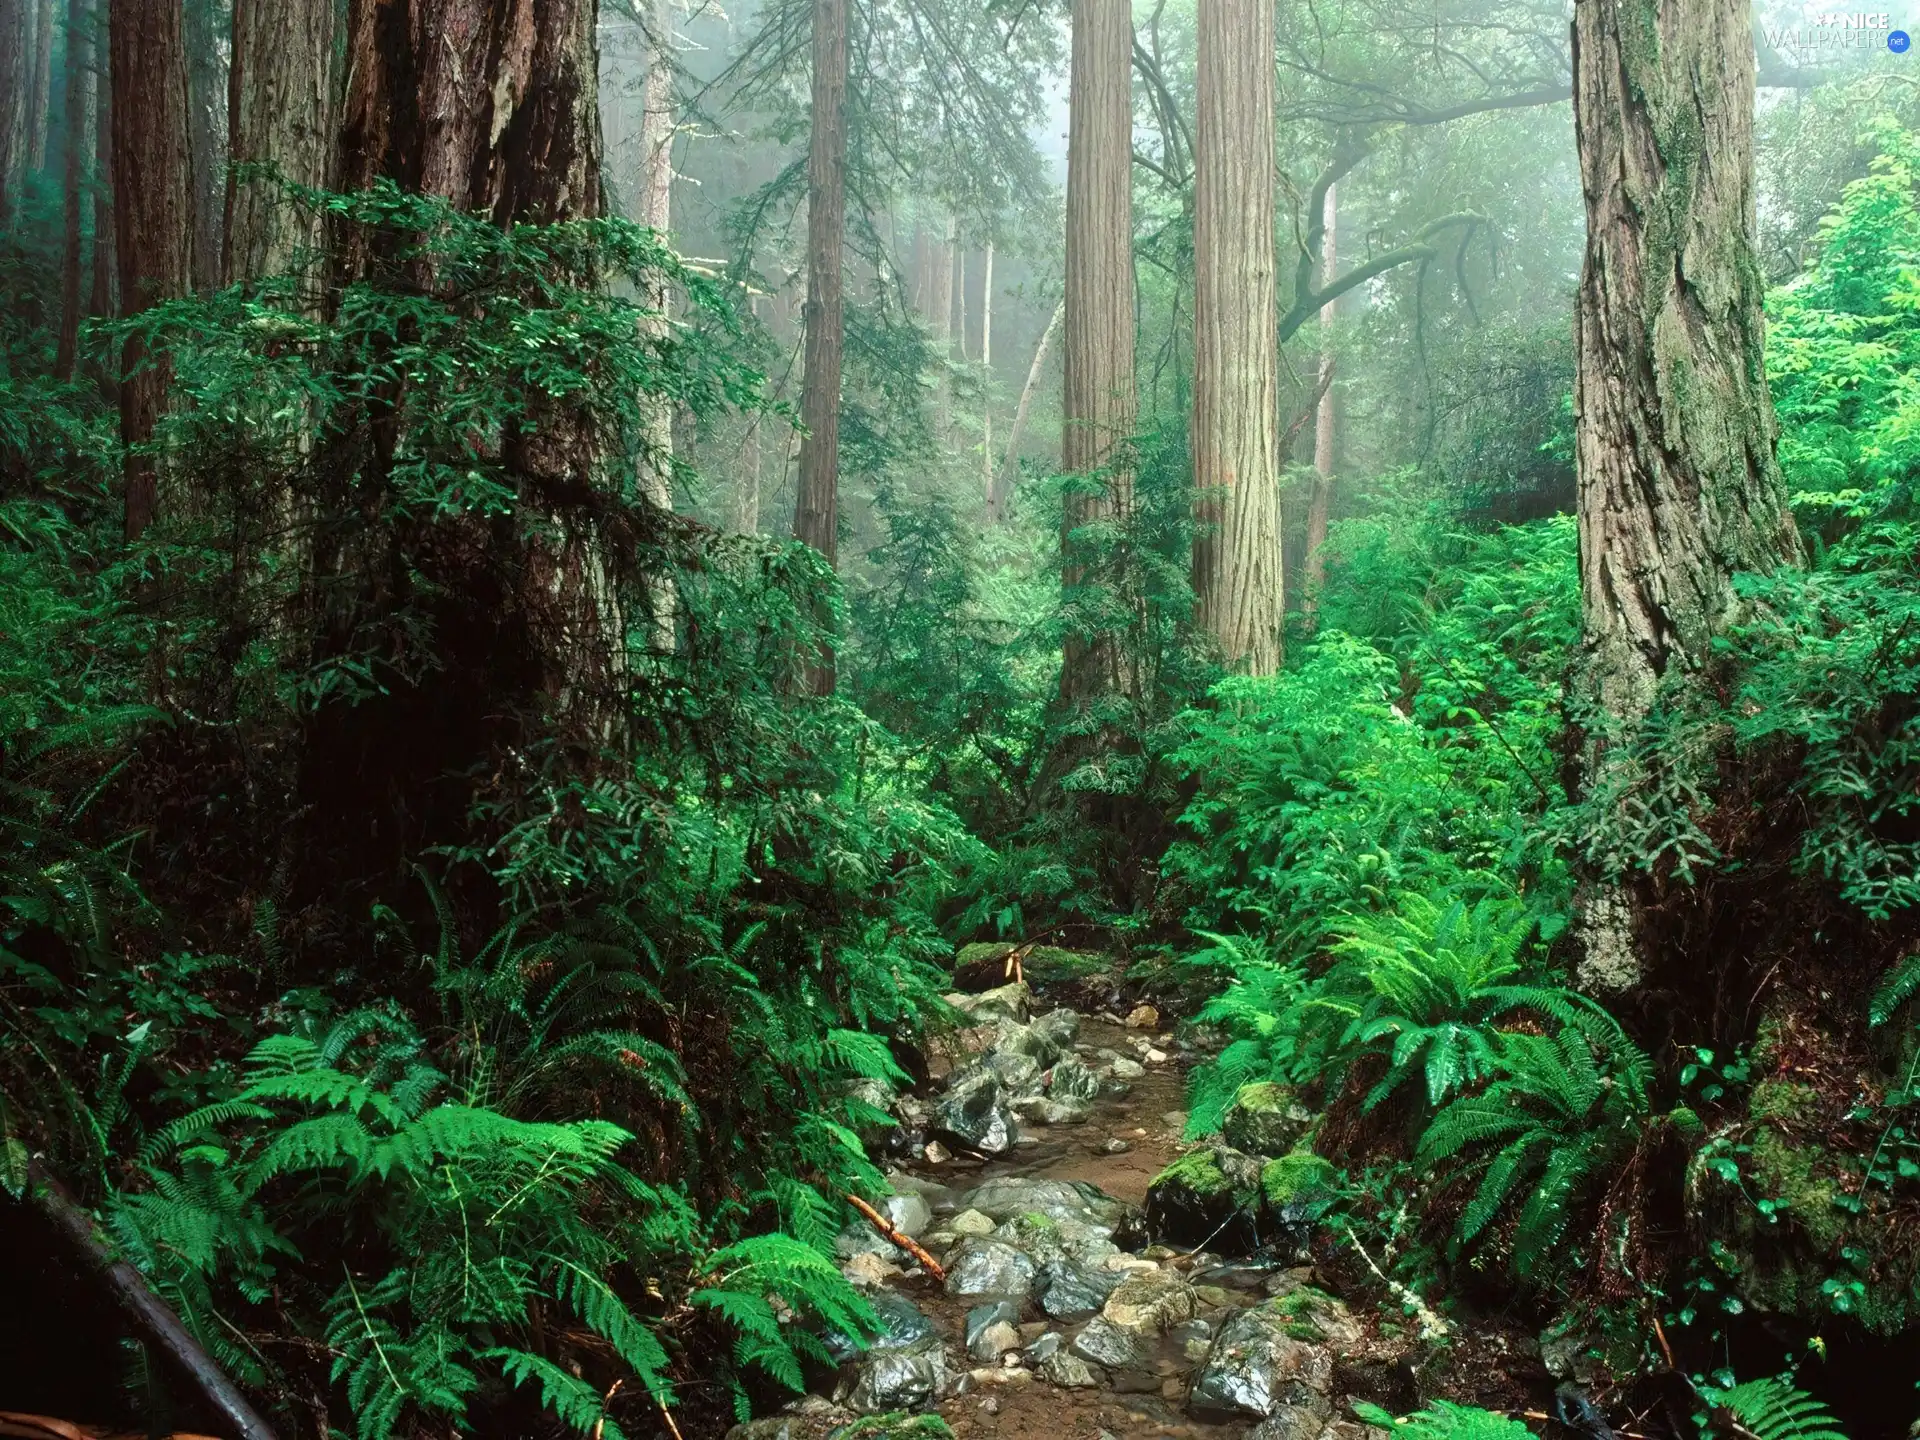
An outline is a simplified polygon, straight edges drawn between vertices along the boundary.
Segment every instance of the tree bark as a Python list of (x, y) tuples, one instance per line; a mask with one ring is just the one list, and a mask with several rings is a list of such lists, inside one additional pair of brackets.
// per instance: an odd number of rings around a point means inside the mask
[[(1588, 793), (1630, 793), (1637, 740), (1653, 708), (1700, 685), (1713, 640), (1739, 618), (1732, 573), (1770, 569), (1801, 554), (1774, 454), (1775, 427), (1762, 368), (1762, 275), (1754, 253), (1753, 117), (1755, 58), (1746, 0), (1642, 0), (1620, 5), (1587, 0), (1574, 8), (1575, 116), (1589, 233), (1577, 309), (1576, 444), (1583, 622), (1581, 669)], [(1582, 981), (1595, 991), (1629, 987), (1642, 973), (1644, 897), (1619, 880), (1632, 856), (1608, 860), (1583, 911)]]
[(52, 0), (29, 0), (33, 7), (30, 87), (26, 125), (26, 169), (29, 174), (37, 173), (45, 167), (47, 135), (51, 100), (51, 61), (54, 11)]
[[(642, 170), (636, 222), (664, 234), (671, 226), (672, 147), (675, 124), (672, 96), (673, 66), (671, 47), (672, 21), (668, 0), (651, 0), (648, 29), (649, 50), (640, 137)], [(671, 483), (673, 444), (671, 405), (655, 399), (647, 407), (646, 442), (649, 459), (641, 467), (642, 490), (650, 502), (666, 511), (672, 508)], [(653, 285), (645, 299), (662, 316), (655, 332), (663, 331), (669, 299), (665, 283)]]
[(82, 205), (86, 163), (90, 155), (89, 122), (93, 89), (92, 64), (92, 15), (89, 0), (67, 0), (66, 76), (64, 90), (63, 214), (64, 230), (61, 275), (62, 306), (54, 369), (57, 380), (71, 380), (75, 364), (82, 311), (83, 213)]
[(994, 469), (993, 432), (993, 403), (994, 381), (991, 349), (992, 335), (994, 247), (990, 240), (984, 251), (981, 296), (981, 335), (983, 454), (983, 498), (991, 510)]
[[(187, 69), (181, 0), (110, 0), (110, 44), (116, 244), (122, 313), (134, 315), (159, 301), (188, 294), (193, 274), (192, 164), (189, 147)], [(121, 439), (130, 449), (150, 442), (169, 387), (169, 368), (163, 355), (146, 364), (140, 339), (130, 336), (123, 349), (120, 391)], [(129, 453), (125, 462), (125, 529), (128, 540), (138, 539), (159, 512), (158, 471), (152, 456)]]
[(944, 445), (950, 436), (952, 393), (948, 369), (953, 347), (953, 305), (957, 220), (950, 216), (945, 235), (932, 241), (931, 324), (935, 367), (934, 438), (937, 444)]
[[(228, 107), (230, 159), (233, 165), (268, 165), (293, 184), (317, 189), (326, 186), (335, 132), (334, 0), (234, 0), (232, 50)], [(229, 174), (226, 185), (222, 268), (225, 282), (253, 281), (291, 269), (299, 253), (316, 249), (321, 240), (319, 217), (290, 202), (271, 181)]]
[[(1131, 16), (1123, 0), (1073, 0), (1070, 78), (1064, 326), (1063, 471), (1077, 477), (1105, 471), (1103, 490), (1068, 494), (1064, 503), (1062, 545), (1064, 588), (1070, 597), (1091, 579), (1092, 554), (1083, 532), (1096, 523), (1130, 516), (1133, 484), (1123, 453), (1136, 419), (1134, 296), (1131, 208)], [(1124, 645), (1110, 626), (1070, 624), (1063, 641), (1062, 700), (1080, 706), (1105, 692), (1133, 689)]]
[[(1333, 386), (1334, 358), (1331, 339), (1336, 313), (1335, 302), (1321, 307), (1319, 318), (1321, 337), (1318, 386), (1321, 392), (1316, 408), (1314, 473), (1307, 523), (1303, 590), (1301, 598), (1303, 629), (1310, 635), (1316, 627), (1320, 597), (1325, 581), (1326, 566), (1324, 551), (1330, 520), (1331, 501), (1335, 483), (1338, 430), (1338, 400)], [(1338, 226), (1337, 183), (1327, 187), (1324, 203), (1321, 265), (1322, 285), (1330, 284), (1337, 274)]]
[(29, 103), (31, 35), (29, 0), (0, 0), (0, 225), (10, 221), (26, 155), (26, 121)]
[[(811, 130), (808, 170), (808, 282), (801, 417), (807, 431), (800, 443), (799, 480), (793, 534), (834, 564), (837, 556), (837, 476), (839, 408), (843, 342), (842, 258), (845, 205), (846, 123), (845, 107), (848, 66), (847, 0), (813, 0)], [(834, 654), (824, 646), (807, 662), (807, 683), (814, 694), (831, 695), (835, 685)]]
[(1197, 621), (1231, 667), (1256, 675), (1272, 674), (1280, 665), (1284, 595), (1280, 541), (1277, 307), (1274, 237), (1274, 11), (1270, 0), (1200, 0), (1198, 15), (1197, 124), (1195, 142), (1195, 350), (1192, 437), (1198, 529), (1191, 554)]
[(193, 164), (194, 288), (209, 293), (221, 283), (228, 137), (228, 77), (215, 31), (213, 6), (209, 0), (195, 0), (185, 6), (184, 17), (187, 29), (190, 150)]
[(1003, 523), (1009, 516), (1014, 480), (1017, 474), (1020, 452), (1031, 407), (1052, 341), (1062, 322), (1065, 306), (1063, 300), (1056, 308), (1038, 342), (1011, 426), (1004, 458), (994, 478), (988, 501), (988, 518), (991, 523)]
[[(93, 246), (88, 304), (89, 316), (108, 317), (116, 313), (117, 251), (115, 232), (115, 208), (112, 201), (112, 82), (110, 61), (96, 55), (92, 79), (94, 102)], [(108, 39), (104, 24), (112, 0), (97, 0), (93, 31), (103, 44)]]

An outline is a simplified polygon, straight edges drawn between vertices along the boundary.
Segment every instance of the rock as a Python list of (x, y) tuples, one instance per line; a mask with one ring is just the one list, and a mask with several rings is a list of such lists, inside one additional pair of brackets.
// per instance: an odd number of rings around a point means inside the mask
[(1158, 1010), (1150, 1004), (1142, 1004), (1135, 1007), (1126, 1017), (1125, 1023), (1128, 1029), (1155, 1030), (1159, 1029), (1160, 1019)]
[(1040, 1093), (1042, 1086), (1042, 1067), (1039, 1061), (1029, 1054), (996, 1050), (987, 1056), (985, 1062), (995, 1073), (1005, 1093), (1012, 1097)]
[(1109, 1137), (1095, 1147), (1096, 1153), (1112, 1155), (1128, 1153), (1132, 1148), (1131, 1144), (1126, 1140), (1115, 1137)]
[(726, 1440), (828, 1440), (832, 1433), (857, 1419), (854, 1413), (817, 1396), (808, 1396), (790, 1406), (784, 1413), (736, 1425), (726, 1432)]
[(1166, 1052), (1156, 1047), (1149, 1047), (1142, 1054), (1142, 1060), (1148, 1064), (1164, 1064), (1169, 1057)]
[(1284, 1404), (1277, 1407), (1247, 1434), (1246, 1440), (1318, 1440), (1327, 1424), (1332, 1412), (1331, 1404), (1325, 1397), (1312, 1396), (1301, 1404)]
[(1164, 1399), (1175, 1402), (1183, 1401), (1186, 1392), (1187, 1386), (1185, 1381), (1177, 1377), (1169, 1377), (1161, 1383), (1160, 1392)]
[(933, 1210), (927, 1199), (917, 1193), (903, 1193), (888, 1196), (878, 1208), (898, 1232), (917, 1239), (933, 1221)]
[[(880, 1328), (865, 1348), (870, 1351), (907, 1348), (933, 1337), (937, 1334), (933, 1321), (908, 1299), (891, 1290), (882, 1289), (867, 1297), (878, 1318)], [(836, 1361), (844, 1363), (857, 1357), (863, 1349), (847, 1337), (836, 1333), (826, 1336), (827, 1348)]]
[(1122, 1328), (1153, 1336), (1161, 1335), (1175, 1325), (1194, 1317), (1198, 1306), (1193, 1291), (1183, 1278), (1172, 1272), (1156, 1270), (1136, 1274), (1122, 1281), (1107, 1298), (1101, 1312), (1105, 1319)]
[(998, 1321), (982, 1329), (969, 1341), (968, 1350), (971, 1357), (979, 1361), (988, 1362), (999, 1360), (1004, 1353), (1020, 1349), (1020, 1339), (1017, 1327), (1005, 1321)]
[(959, 1197), (961, 1208), (979, 1210), (999, 1223), (1020, 1215), (1038, 1213), (1058, 1221), (1071, 1219), (1112, 1230), (1128, 1212), (1127, 1206), (1087, 1183), (1005, 1176), (988, 1180)]
[(964, 1147), (988, 1154), (1000, 1154), (1011, 1148), (1018, 1132), (1016, 1123), (1002, 1103), (1000, 1082), (993, 1071), (985, 1066), (969, 1066), (951, 1078), (947, 1092), (935, 1106), (931, 1120), (932, 1128)]
[(929, 1164), (937, 1165), (947, 1163), (951, 1158), (951, 1154), (944, 1145), (935, 1140), (927, 1143), (923, 1152), (924, 1158)]
[(872, 1414), (915, 1409), (937, 1400), (946, 1389), (952, 1377), (944, 1347), (936, 1336), (905, 1347), (876, 1351), (869, 1355), (848, 1402), (857, 1413)]
[(1077, 1099), (1090, 1102), (1097, 1097), (1100, 1086), (1099, 1077), (1076, 1056), (1068, 1055), (1061, 1058), (1045, 1075), (1047, 1093), (1056, 1100)]
[(1200, 1413), (1238, 1413), (1265, 1419), (1284, 1406), (1313, 1404), (1313, 1396), (1325, 1397), (1332, 1383), (1333, 1359), (1326, 1347), (1294, 1338), (1289, 1332), (1297, 1321), (1282, 1308), (1286, 1302), (1270, 1302), (1235, 1314), (1222, 1328), (1194, 1384), (1189, 1407)]
[(1024, 982), (1014, 982), (973, 995), (951, 994), (945, 997), (947, 1002), (976, 1022), (999, 1019), (1024, 1024), (1030, 1014), (1031, 994)]
[(1040, 1274), (1040, 1302), (1044, 1313), (1056, 1319), (1076, 1318), (1099, 1310), (1124, 1278), (1121, 1272), (1088, 1266), (1065, 1256), (1046, 1265)]
[(904, 1253), (882, 1236), (866, 1220), (856, 1219), (842, 1230), (835, 1240), (835, 1253), (843, 1260), (870, 1253), (889, 1261), (901, 1259)]
[(1071, 1008), (1059, 1007), (1031, 1022), (1032, 1028), (1044, 1034), (1058, 1046), (1063, 1049), (1072, 1044), (1078, 1035), (1081, 1024), (1081, 1016)]
[(1145, 1068), (1138, 1061), (1125, 1057), (1117, 1057), (1109, 1064), (1109, 1072), (1114, 1079), (1125, 1081), (1132, 1081), (1140, 1079), (1145, 1076)]
[(1036, 1365), (1053, 1355), (1061, 1351), (1066, 1341), (1058, 1331), (1047, 1331), (1030, 1342), (1023, 1352), (1028, 1361)]
[(1147, 1227), (1156, 1240), (1183, 1246), (1206, 1245), (1222, 1253), (1247, 1254), (1257, 1247), (1261, 1239), (1259, 1219), (1259, 1161), (1223, 1145), (1192, 1150), (1161, 1172), (1149, 1187), (1146, 1210)]
[(1061, 1351), (1050, 1356), (1038, 1364), (1038, 1375), (1059, 1388), (1075, 1389), (1096, 1388), (1100, 1383), (1098, 1376), (1085, 1360), (1067, 1351)]
[(1003, 1297), (1024, 1297), (1032, 1287), (1036, 1273), (1034, 1262), (1026, 1254), (1003, 1242), (991, 1239), (969, 1238), (963, 1242), (947, 1267), (946, 1292), (955, 1296), (989, 1295)]
[(990, 1216), (976, 1209), (968, 1208), (955, 1215), (947, 1227), (959, 1236), (983, 1236), (992, 1234), (996, 1223)]
[(1221, 1125), (1222, 1134), (1228, 1144), (1247, 1153), (1268, 1156), (1281, 1156), (1291, 1151), (1313, 1121), (1313, 1113), (1298, 1101), (1290, 1087), (1273, 1082), (1256, 1082), (1240, 1086), (1223, 1115)]
[[(968, 1389), (986, 1386), (1017, 1386), (1031, 1383), (1034, 1375), (1029, 1371), (1016, 1365), (1011, 1367), (999, 1366), (978, 1368), (968, 1371), (956, 1388), (955, 1393), (961, 1393)], [(916, 1435), (927, 1433), (922, 1431)]]
[(883, 1286), (887, 1280), (903, 1274), (901, 1268), (874, 1252), (869, 1251), (854, 1256), (841, 1266), (843, 1273), (851, 1283), (862, 1288), (877, 1289)]
[(1050, 1127), (1084, 1124), (1091, 1114), (1091, 1101), (1077, 1098), (1054, 1099), (1049, 1098), (1042, 1101), (1037, 1109), (1036, 1118), (1039, 1123)]
[(877, 1148), (897, 1125), (894, 1115), (895, 1098), (892, 1090), (883, 1080), (863, 1078), (850, 1082), (845, 1088), (845, 1095), (869, 1112), (858, 1117), (855, 1128), (870, 1150)]
[(1033, 1027), (1002, 1021), (990, 1050), (997, 1055), (1017, 1055), (1032, 1058), (1043, 1068), (1053, 1065), (1061, 1057), (1062, 1047), (1044, 1032)]
[(1003, 1298), (972, 1307), (966, 1314), (963, 1331), (966, 1345), (971, 1349), (978, 1336), (990, 1327), (1001, 1324), (1017, 1329), (1022, 1306), (1017, 1299)]
[(1136, 1333), (1118, 1326), (1103, 1316), (1095, 1316), (1072, 1341), (1070, 1348), (1076, 1355), (1112, 1370), (1132, 1370), (1144, 1367), (1150, 1359), (1147, 1343)]

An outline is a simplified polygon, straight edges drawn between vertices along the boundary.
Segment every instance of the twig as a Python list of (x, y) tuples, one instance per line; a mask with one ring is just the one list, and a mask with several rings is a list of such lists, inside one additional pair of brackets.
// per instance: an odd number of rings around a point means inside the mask
[(943, 1266), (927, 1251), (914, 1240), (899, 1230), (879, 1212), (859, 1197), (849, 1193), (844, 1197), (889, 1242), (909, 1252), (936, 1281), (944, 1283), (946, 1276)]
[(1674, 1370), (1678, 1368), (1658, 1314), (1654, 1314), (1651, 1318), (1656, 1338), (1669, 1370)]
[(1343, 1225), (1348, 1239), (1372, 1272), (1406, 1308), (1418, 1318), (1420, 1325), (1420, 1338), (1424, 1340), (1444, 1338), (1451, 1333), (1445, 1321), (1414, 1290), (1384, 1273), (1358, 1239), (1351, 1225)]

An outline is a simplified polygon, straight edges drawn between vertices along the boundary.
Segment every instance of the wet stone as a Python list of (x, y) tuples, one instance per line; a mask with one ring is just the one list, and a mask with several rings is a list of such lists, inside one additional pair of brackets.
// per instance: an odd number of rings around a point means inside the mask
[(1038, 1373), (1041, 1378), (1060, 1388), (1073, 1389), (1095, 1388), (1101, 1383), (1095, 1371), (1083, 1358), (1066, 1351), (1060, 1351), (1049, 1356), (1038, 1365)]
[(1061, 1007), (1031, 1021), (1031, 1028), (1043, 1034), (1061, 1048), (1071, 1045), (1078, 1035), (1081, 1024), (1081, 1016), (1071, 1008)]
[(1192, 1288), (1177, 1274), (1158, 1270), (1133, 1275), (1116, 1287), (1104, 1304), (1102, 1314), (1107, 1320), (1122, 1328), (1156, 1336), (1164, 1333), (1175, 1325), (1194, 1317), (1198, 1305)]
[(1035, 1265), (1030, 1257), (1010, 1245), (991, 1239), (971, 1238), (963, 1242), (947, 1267), (946, 1291), (955, 1296), (1025, 1297), (1035, 1280)]
[(1062, 1350), (1065, 1344), (1064, 1337), (1057, 1331), (1047, 1331), (1037, 1337), (1026, 1346), (1023, 1353), (1029, 1362), (1037, 1365)]
[(1090, 1102), (1098, 1096), (1101, 1081), (1093, 1070), (1074, 1055), (1062, 1057), (1046, 1074), (1047, 1093), (1056, 1100), (1078, 1099)]
[(1332, 1384), (1333, 1360), (1327, 1348), (1293, 1338), (1289, 1331), (1295, 1320), (1272, 1302), (1234, 1315), (1222, 1328), (1193, 1387), (1189, 1405), (1202, 1413), (1236, 1413), (1265, 1418), (1283, 1406), (1310, 1403), (1310, 1395), (1324, 1396)]
[(936, 1336), (905, 1347), (874, 1352), (870, 1355), (848, 1400), (854, 1410), (866, 1414), (915, 1409), (933, 1402), (945, 1391), (951, 1377), (945, 1350)]
[(1315, 1396), (1300, 1404), (1282, 1404), (1249, 1432), (1245, 1440), (1318, 1440), (1331, 1415), (1331, 1404), (1323, 1397)]
[(1065, 1257), (1046, 1264), (1041, 1275), (1041, 1306), (1046, 1314), (1057, 1319), (1076, 1318), (1099, 1310), (1124, 1277), (1121, 1272), (1090, 1267)]
[(1002, 1022), (997, 1036), (991, 1048), (995, 1054), (1028, 1056), (1043, 1067), (1050, 1066), (1060, 1058), (1061, 1046), (1043, 1032), (1031, 1027), (1010, 1022)]
[(951, 1078), (947, 1092), (934, 1107), (931, 1119), (932, 1128), (963, 1146), (989, 1154), (1003, 1153), (1012, 1147), (1018, 1126), (1003, 1104), (1000, 1082), (992, 1070), (984, 1066), (971, 1066)]
[(1035, 1117), (1037, 1123), (1048, 1126), (1071, 1126), (1085, 1123), (1090, 1116), (1092, 1107), (1089, 1101), (1077, 1098), (1059, 1099), (1047, 1098), (1038, 1105)]
[(968, 1352), (973, 1359), (985, 1362), (997, 1361), (1004, 1353), (1020, 1349), (1020, 1336), (1015, 1326), (1003, 1320), (990, 1324), (975, 1334), (968, 1343)]
[(1006, 1176), (988, 1180), (962, 1195), (958, 1201), (964, 1208), (977, 1210), (1000, 1222), (1019, 1215), (1038, 1213), (1058, 1221), (1072, 1219), (1112, 1228), (1128, 1212), (1125, 1204), (1082, 1182)]
[(1021, 1096), (1039, 1093), (1042, 1087), (1042, 1068), (1039, 1061), (1030, 1055), (1004, 1051), (995, 1051), (986, 1058), (986, 1064), (994, 1071), (1007, 1095)]
[(1115, 1324), (1102, 1316), (1095, 1316), (1075, 1338), (1070, 1347), (1073, 1353), (1113, 1370), (1141, 1369), (1148, 1363), (1149, 1357), (1146, 1344), (1138, 1334)]
[[(937, 1332), (933, 1321), (909, 1300), (893, 1291), (882, 1289), (868, 1297), (879, 1322), (879, 1332), (867, 1343), (869, 1351), (907, 1348), (935, 1337)], [(827, 1337), (827, 1348), (835, 1360), (844, 1363), (857, 1357), (862, 1350), (844, 1335), (832, 1334)]]
[[(1018, 1326), (1022, 1307), (1019, 1301), (1009, 1298), (993, 1301), (973, 1307), (965, 1316), (964, 1333), (966, 1344), (971, 1349), (979, 1336), (991, 1327), (1003, 1325), (1013, 1328)], [(1015, 1345), (1004, 1348), (1019, 1348)]]
[(932, 1224), (933, 1210), (927, 1199), (916, 1193), (888, 1195), (879, 1208), (896, 1230), (907, 1236), (917, 1238)]
[(949, 1223), (948, 1228), (958, 1236), (985, 1236), (993, 1233), (996, 1223), (991, 1217), (976, 1209), (970, 1208), (957, 1213)]

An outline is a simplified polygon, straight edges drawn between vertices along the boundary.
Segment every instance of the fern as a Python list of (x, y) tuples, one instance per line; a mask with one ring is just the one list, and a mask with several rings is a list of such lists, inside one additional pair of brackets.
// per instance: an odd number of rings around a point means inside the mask
[(484, 1352), (484, 1357), (498, 1362), (508, 1379), (518, 1386), (536, 1380), (541, 1393), (541, 1403), (574, 1430), (595, 1437), (605, 1436), (612, 1440), (624, 1440), (624, 1433), (606, 1413), (602, 1397), (587, 1383), (544, 1358), (522, 1350), (497, 1347)]
[(1729, 1411), (1756, 1440), (1847, 1440), (1827, 1406), (1793, 1384), (1789, 1376), (1758, 1379), (1723, 1388), (1704, 1388), (1700, 1394), (1712, 1407)]
[(1901, 958), (1879, 985), (1871, 1001), (1869, 1013), (1870, 1023), (1876, 1027), (1886, 1024), (1903, 1004), (1920, 990), (1920, 951)]
[(1366, 1423), (1387, 1427), (1395, 1434), (1407, 1436), (1411, 1440), (1536, 1440), (1527, 1426), (1505, 1414), (1439, 1399), (1425, 1409), (1397, 1418), (1377, 1405), (1367, 1402), (1356, 1402), (1353, 1407), (1355, 1414)]

